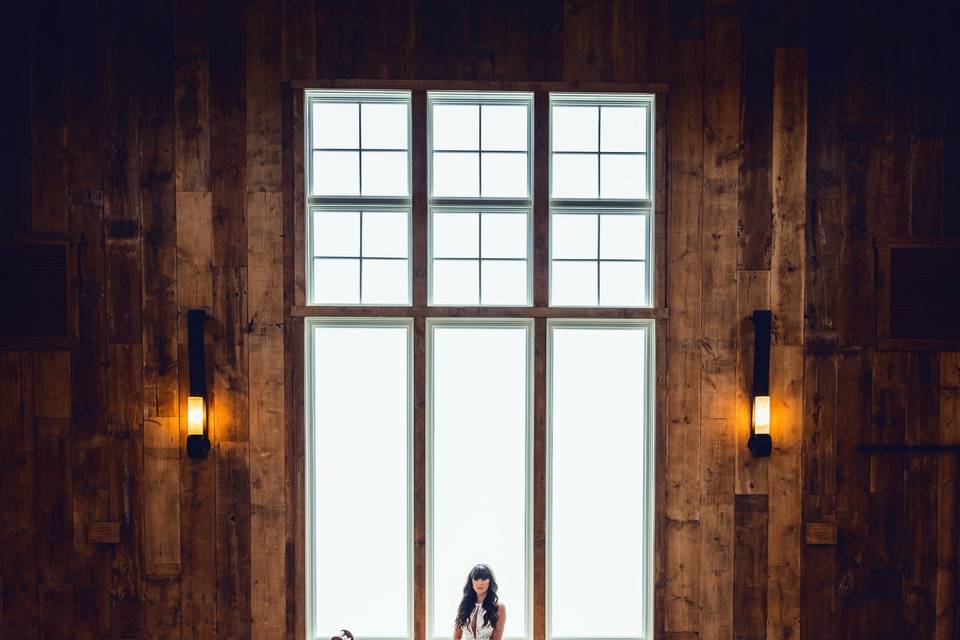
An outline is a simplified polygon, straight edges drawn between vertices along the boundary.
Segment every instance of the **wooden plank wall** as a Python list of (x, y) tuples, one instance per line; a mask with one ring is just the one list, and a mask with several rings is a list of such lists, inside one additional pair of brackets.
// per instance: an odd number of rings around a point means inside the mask
[[(132, 3), (37, 0), (8, 19), (3, 51), (10, 64), (6, 138), (11, 157), (0, 236), (31, 232), (70, 233), (79, 238), (79, 343), (73, 351), (0, 351), (0, 638), (276, 638), (302, 635), (302, 536), (297, 532), (303, 447), (299, 436), (300, 382), (291, 375), (303, 333), (286, 313), (302, 287), (292, 276), (298, 250), (294, 214), (295, 157), (291, 78), (351, 78), (666, 82), (666, 186), (667, 328), (663, 510), (658, 638), (958, 638), (958, 461), (956, 456), (862, 455), (857, 443), (960, 443), (960, 354), (876, 351), (874, 241), (887, 234), (952, 235), (960, 233), (960, 174), (955, 53), (950, 41), (958, 10), (941, 2), (827, 2), (823, 0), (559, 0), (552, 2), (401, 0), (314, 3), (297, 0)], [(185, 309), (207, 309), (214, 450), (202, 463), (184, 456), (186, 379)], [(747, 453), (754, 307), (774, 309), (772, 386), (775, 451), (766, 461)]]

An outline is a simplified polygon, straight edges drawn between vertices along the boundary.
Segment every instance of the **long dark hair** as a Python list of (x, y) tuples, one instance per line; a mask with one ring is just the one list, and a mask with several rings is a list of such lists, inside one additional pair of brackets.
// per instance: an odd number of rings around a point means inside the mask
[(463, 597), (459, 606), (456, 619), (456, 627), (462, 627), (467, 625), (476, 604), (476, 593), (472, 586), (472, 579), (489, 579), (490, 583), (482, 605), (486, 619), (491, 626), (496, 627), (499, 616), (498, 605), (497, 584), (492, 570), (486, 565), (478, 564), (472, 568), (467, 577), (463, 592)]

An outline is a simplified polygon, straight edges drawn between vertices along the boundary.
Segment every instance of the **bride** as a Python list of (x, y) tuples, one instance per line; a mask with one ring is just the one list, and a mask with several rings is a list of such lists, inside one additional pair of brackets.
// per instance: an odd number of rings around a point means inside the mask
[(457, 614), (453, 640), (502, 640), (506, 618), (505, 606), (498, 601), (496, 580), (490, 568), (482, 563), (472, 568), (468, 575), (463, 591), (463, 596)]

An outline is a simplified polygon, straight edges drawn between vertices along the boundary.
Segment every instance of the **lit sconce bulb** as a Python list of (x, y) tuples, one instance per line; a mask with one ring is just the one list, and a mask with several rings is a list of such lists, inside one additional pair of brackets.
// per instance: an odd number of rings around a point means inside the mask
[(753, 433), (761, 435), (770, 435), (770, 396), (755, 396), (753, 404)]
[(204, 431), (204, 399), (200, 396), (188, 396), (188, 435), (193, 436), (202, 436)]

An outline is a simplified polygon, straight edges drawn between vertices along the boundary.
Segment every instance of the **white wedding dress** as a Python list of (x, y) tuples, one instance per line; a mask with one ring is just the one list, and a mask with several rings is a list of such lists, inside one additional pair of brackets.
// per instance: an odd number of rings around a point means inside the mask
[(481, 603), (477, 603), (470, 617), (468, 624), (462, 627), (462, 640), (491, 640), (494, 631), (494, 627), (486, 621), (486, 615)]

